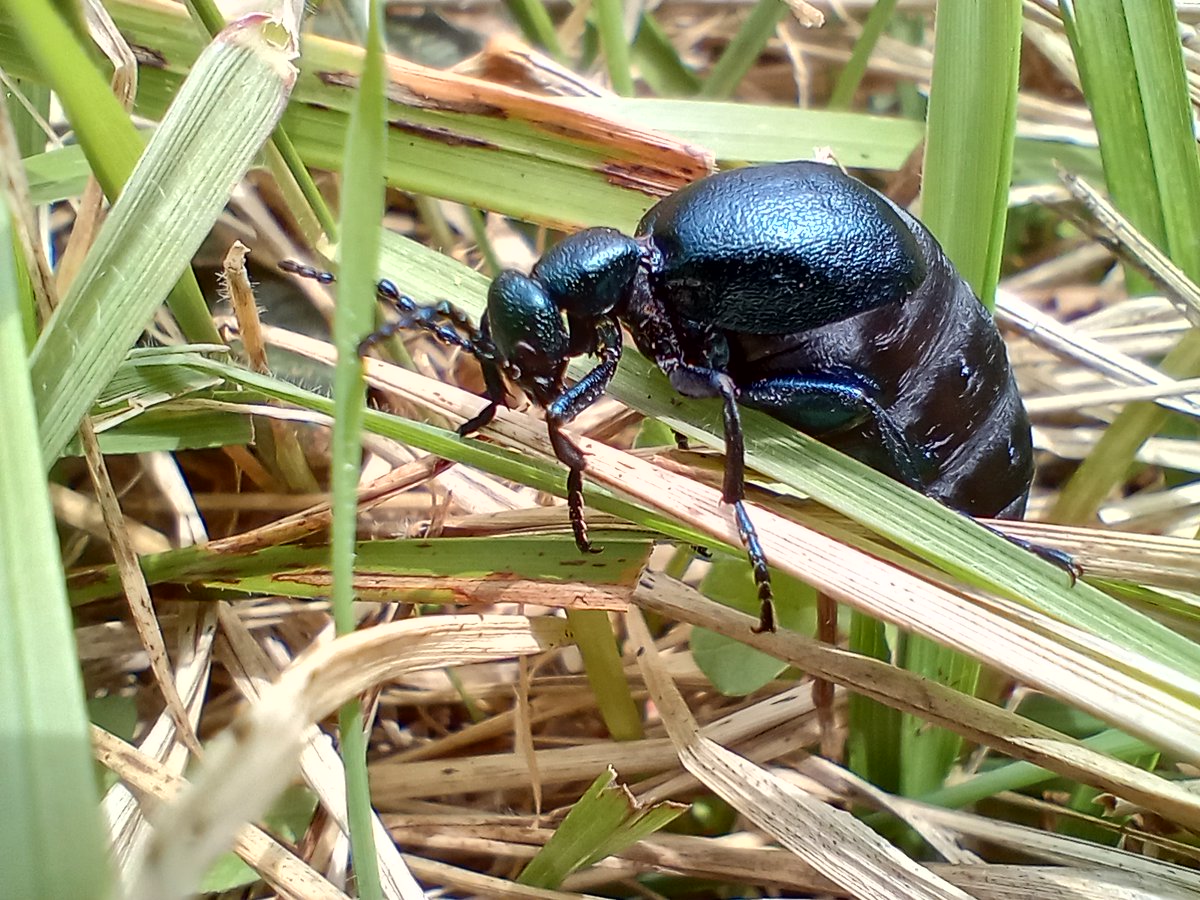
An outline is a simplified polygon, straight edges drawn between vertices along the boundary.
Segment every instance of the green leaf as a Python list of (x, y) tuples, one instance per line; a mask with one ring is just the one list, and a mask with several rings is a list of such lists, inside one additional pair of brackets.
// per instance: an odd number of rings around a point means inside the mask
[[(783, 673), (788, 666), (777, 659), (724, 635), (701, 628), (695, 628), (690, 643), (694, 661), (718, 690), (729, 697), (746, 695), (766, 685)], [(715, 558), (701, 585), (702, 592), (712, 599), (756, 616), (759, 610), (759, 601), (750, 566), (745, 559), (721, 554)], [(773, 582), (777, 598), (776, 611), (781, 627), (807, 634), (814, 633), (816, 625), (816, 593), (811, 587), (782, 573), (773, 573)]]
[(529, 863), (516, 880), (520, 884), (551, 889), (557, 888), (568, 875), (624, 849), (665, 826), (685, 811), (686, 807), (673, 803), (663, 803), (641, 808), (626, 788), (616, 782), (616, 772), (612, 768), (600, 775), (570, 811), (545, 845)]

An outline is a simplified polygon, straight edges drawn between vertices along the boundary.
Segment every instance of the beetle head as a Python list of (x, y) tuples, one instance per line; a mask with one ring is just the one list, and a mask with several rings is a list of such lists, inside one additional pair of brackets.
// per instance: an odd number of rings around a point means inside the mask
[(612, 228), (596, 227), (587, 229), (566, 237), (545, 253), (532, 269), (532, 278), (541, 283), (557, 306), (572, 316), (590, 318), (608, 313), (624, 298), (637, 273), (641, 250), (637, 241)]
[(515, 270), (503, 270), (493, 281), (488, 291), (487, 311), (488, 327), (491, 339), (514, 380), (544, 406), (544, 397), (554, 398), (561, 390), (562, 379), (568, 359), (568, 335), (561, 311), (539, 282)]

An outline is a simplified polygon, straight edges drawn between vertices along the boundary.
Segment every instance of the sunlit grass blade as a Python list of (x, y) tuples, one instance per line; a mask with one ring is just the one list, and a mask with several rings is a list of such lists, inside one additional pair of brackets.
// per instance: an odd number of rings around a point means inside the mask
[(7, 207), (0, 207), (0, 377), (5, 401), (0, 406), (0, 614), (5, 624), (0, 629), (0, 718), (5, 738), (0, 743), (0, 806), (6, 811), (0, 830), (0, 856), (4, 861), (4, 892), (15, 897), (68, 897), (105, 896), (111, 883), (91, 759), (87, 717), (83, 703), (83, 690), (63, 581), (59, 547), (45, 483), (20, 313), (11, 227)]
[(285, 36), (277, 26), (259, 17), (231, 26), (201, 57), (109, 215), (71, 288), (39, 339), (31, 361), (42, 432), (42, 447), (48, 462), (56, 457), (172, 285), (178, 279), (281, 114), (295, 77)]
[[(44, 0), (19, 0), (8, 5), (25, 47), (36, 63), (30, 73), (35, 80), (49, 82), (64, 110), (91, 169), (110, 201), (114, 201), (123, 189), (143, 149), (143, 141), (90, 58), (52, 6)], [(195, 340), (211, 340), (217, 337), (205, 308), (199, 288), (189, 269), (175, 272), (178, 283), (170, 295), (171, 307), (185, 333)]]
[[(1200, 229), (1200, 164), (1196, 154), (1192, 115), (1173, 4), (1166, 0), (1103, 0), (1079, 4), (1062, 0), (1061, 5), (1087, 100), (1099, 133), (1106, 180), (1115, 205), (1143, 234), (1160, 246), (1193, 281), (1200, 276), (1200, 247), (1194, 237)], [(1132, 404), (1118, 416), (1060, 494), (1050, 515), (1056, 522), (1081, 523), (1091, 520), (1104, 497), (1125, 475), (1139, 445), (1166, 422), (1167, 413), (1153, 404)], [(1162, 370), (1178, 378), (1200, 372), (1200, 336), (1193, 330), (1161, 361)], [(1129, 281), (1134, 291), (1146, 285), (1134, 274)]]
[[(334, 341), (337, 352), (334, 374), (335, 417), (333, 422), (331, 491), (333, 517), (331, 539), (332, 600), (335, 629), (341, 637), (353, 633), (358, 625), (354, 607), (355, 544), (357, 533), (357, 494), (362, 458), (361, 438), (365, 399), (362, 362), (357, 349), (361, 340), (370, 332), (374, 324), (376, 271), (384, 206), (385, 129), (386, 131), (382, 10), (378, 0), (371, 0), (367, 7), (367, 34), (361, 79), (346, 138), (344, 178), (340, 224), (343, 241), (339, 249), (341, 276), (339, 298), (334, 317)], [(369, 899), (382, 896), (369, 784), (366, 769), (366, 739), (360, 700), (355, 696), (342, 705), (339, 715), (339, 733), (344, 763), (352, 856), (361, 896)]]

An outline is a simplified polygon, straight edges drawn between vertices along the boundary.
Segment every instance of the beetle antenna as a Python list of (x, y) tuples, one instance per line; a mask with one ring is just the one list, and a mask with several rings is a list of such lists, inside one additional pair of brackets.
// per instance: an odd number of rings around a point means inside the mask
[[(484, 364), (498, 362), (495, 347), (473, 324), (465, 312), (444, 300), (431, 305), (419, 304), (412, 298), (400, 292), (391, 279), (382, 279), (376, 283), (376, 297), (399, 314), (397, 319), (386, 323), (363, 339), (358, 346), (358, 355), (364, 355), (373, 346), (404, 330), (423, 330), (445, 344), (463, 349)], [(336, 282), (336, 276), (331, 272), (292, 260), (285, 259), (278, 264), (280, 270), (327, 285)]]

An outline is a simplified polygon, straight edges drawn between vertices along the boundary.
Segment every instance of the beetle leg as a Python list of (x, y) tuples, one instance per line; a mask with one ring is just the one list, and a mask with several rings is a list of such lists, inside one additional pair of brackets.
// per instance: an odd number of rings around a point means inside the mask
[(1059, 549), (1042, 545), (1014, 535), (1009, 534), (991, 525), (977, 519), (965, 513), (961, 513), (988, 531), (1004, 539), (1010, 543), (1043, 560), (1066, 574), (1072, 588), (1083, 574), (1083, 568), (1073, 556)]
[[(480, 363), (485, 386), (485, 395), (489, 402), (486, 407), (473, 417), (462, 424), (457, 430), (460, 436), (465, 437), (484, 428), (493, 420), (498, 407), (505, 404), (507, 392), (503, 376), (503, 369), (493, 350), (490, 354), (476, 352), (475, 354)], [(487, 313), (482, 316), (477, 334), (476, 346), (491, 348), (490, 329)]]
[(723, 500), (733, 505), (739, 537), (749, 556), (760, 603), (760, 621), (754, 628), (755, 633), (775, 632), (776, 628), (772, 586), (767, 562), (756, 532), (744, 504), (744, 439), (737, 404), (736, 391), (729, 376), (722, 374), (715, 379), (722, 396), (726, 453), (723, 489)]
[(457, 432), (460, 436), (465, 437), (477, 432), (491, 423), (499, 406), (504, 404), (506, 393), (504, 382), (499, 368), (493, 361), (484, 361), (481, 366), (486, 388), (486, 396), (489, 401), (488, 405), (476, 415), (459, 426)]
[[(396, 311), (399, 319), (386, 323), (359, 342), (358, 353), (361, 357), (372, 346), (404, 330), (423, 330), (432, 334), (444, 343), (462, 348), (479, 358), (481, 353), (494, 353), (489, 343), (471, 324), (469, 317), (461, 310), (444, 300), (430, 305), (421, 304), (401, 292), (390, 279), (380, 279), (376, 285), (376, 298)], [(285, 259), (278, 264), (280, 270), (327, 285), (337, 281), (335, 274), (292, 260)]]
[(585, 457), (578, 447), (562, 433), (561, 428), (590, 406), (604, 394), (616, 371), (622, 349), (621, 332), (615, 321), (609, 317), (598, 317), (594, 323), (594, 338), (591, 342), (600, 361), (596, 366), (572, 386), (562, 391), (545, 406), (550, 440), (556, 456), (568, 469), (567, 496), (569, 515), (576, 544), (582, 552), (596, 552), (588, 538), (584, 513), (582, 473), (586, 464)]
[(828, 376), (790, 375), (760, 380), (740, 389), (740, 398), (745, 405), (765, 412), (804, 432), (818, 435), (862, 421), (871, 421), (876, 427), (881, 447), (895, 470), (895, 478), (913, 489), (924, 492), (925, 484), (921, 474), (923, 457), (909, 440), (893, 416), (874, 399), (865, 388), (848, 379)]
[(760, 605), (760, 620), (753, 630), (757, 633), (776, 631), (772, 586), (766, 558), (744, 503), (744, 439), (737, 402), (738, 392), (731, 378), (724, 372), (692, 366), (673, 360), (660, 360), (659, 365), (667, 375), (673, 387), (683, 395), (693, 397), (721, 397), (723, 401), (723, 418), (726, 456), (722, 492), (723, 501), (733, 506), (738, 534), (751, 562)]
[(608, 317), (600, 317), (595, 320), (594, 351), (600, 360), (597, 365), (570, 387), (562, 391), (549, 402), (545, 404), (547, 419), (555, 421), (559, 426), (567, 424), (602, 396), (615, 374), (622, 350), (621, 332), (614, 320)]
[(587, 553), (599, 552), (599, 548), (593, 547), (589, 539), (584, 511), (582, 474), (585, 466), (585, 459), (581, 450), (561, 432), (556, 424), (552, 422), (549, 425), (549, 437), (557, 458), (568, 468), (567, 489), (567, 497), (569, 516), (576, 545), (580, 552)]

